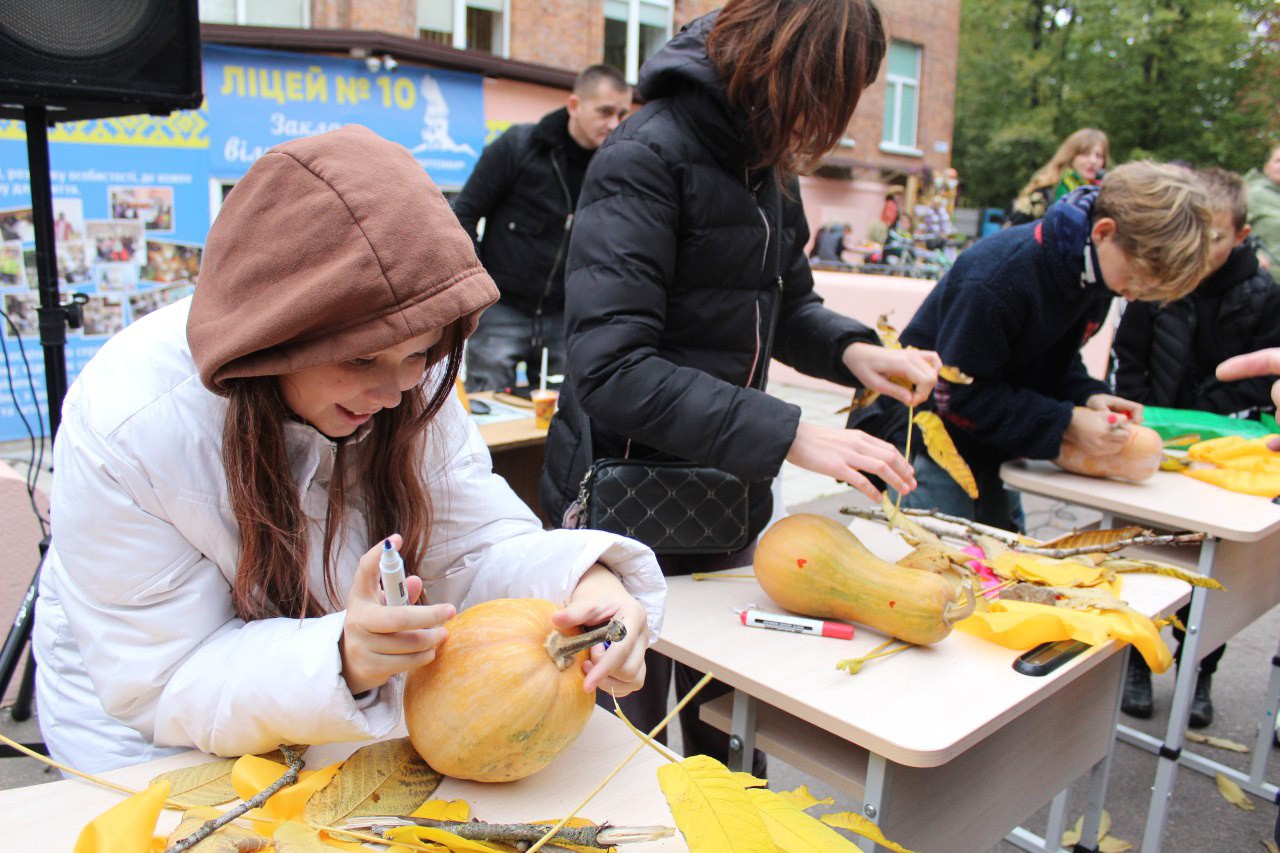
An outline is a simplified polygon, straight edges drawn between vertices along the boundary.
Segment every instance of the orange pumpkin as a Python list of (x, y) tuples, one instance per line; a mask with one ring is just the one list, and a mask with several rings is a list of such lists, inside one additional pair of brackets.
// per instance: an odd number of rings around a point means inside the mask
[(1100, 456), (1088, 454), (1078, 445), (1064, 438), (1059, 455), (1054, 461), (1058, 466), (1072, 473), (1096, 477), (1110, 477), (1138, 482), (1148, 479), (1159, 469), (1163, 456), (1163, 439), (1155, 430), (1137, 424), (1128, 424), (1123, 427), (1129, 432), (1127, 444), (1119, 452)]
[[(485, 782), (503, 782), (523, 778), (543, 768), (578, 737), (591, 715), (595, 697), (582, 689), (585, 675), (580, 665), (591, 645), (607, 638), (604, 628), (570, 637), (553, 628), (551, 617), (558, 607), (541, 599), (500, 599), (478, 604), (447, 621), (448, 636), (432, 662), (409, 673), (404, 696), (405, 719), (412, 745), (431, 767), (447, 776)], [(621, 639), (617, 629), (607, 639)]]

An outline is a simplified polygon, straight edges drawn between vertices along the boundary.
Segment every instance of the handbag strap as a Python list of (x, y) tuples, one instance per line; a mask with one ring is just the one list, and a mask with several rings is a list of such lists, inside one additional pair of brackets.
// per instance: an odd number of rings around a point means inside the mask
[[(771, 307), (769, 320), (766, 325), (763, 346), (753, 369), (751, 380), (745, 387), (763, 391), (767, 375), (782, 303), (783, 289), (783, 280), (781, 262), (782, 224), (782, 198), (780, 188), (776, 194), (774, 206), (776, 215), (776, 234), (773, 234), (775, 264), (778, 274), (776, 279), (777, 295)], [(576, 406), (581, 434), (581, 446), (585, 449), (588, 468), (580, 488), (580, 498), (584, 498), (594, 466), (594, 455), (592, 447), (592, 434), (590, 421), (580, 400), (576, 400)]]

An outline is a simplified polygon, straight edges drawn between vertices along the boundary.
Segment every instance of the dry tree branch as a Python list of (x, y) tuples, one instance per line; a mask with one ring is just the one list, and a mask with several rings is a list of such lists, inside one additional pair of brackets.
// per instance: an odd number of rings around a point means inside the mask
[(281, 745), (280, 749), (288, 763), (288, 769), (281, 777), (253, 797), (219, 816), (207, 822), (190, 835), (182, 839), (167, 849), (164, 853), (181, 853), (188, 850), (220, 828), (255, 808), (262, 806), (272, 796), (283, 788), (295, 784), (304, 765), (303, 753), (288, 745)]
[[(409, 816), (373, 816), (360, 819), (358, 823), (346, 825), (343, 829), (366, 830), (378, 834), (398, 826), (415, 825), (440, 829), (469, 840), (503, 843), (515, 846), (522, 842), (536, 842), (547, 832), (547, 825), (490, 823), (481, 821), (451, 821)], [(623, 843), (648, 841), (672, 836), (673, 830), (669, 827), (654, 826), (638, 827), (619, 827), (603, 824), (599, 826), (564, 827), (552, 839), (554, 843), (604, 849)]]
[[(900, 512), (912, 516), (920, 526), (933, 533), (941, 535), (950, 535), (955, 531), (928, 523), (932, 521), (957, 526), (975, 535), (989, 536), (1007, 545), (1021, 553), (1062, 559), (1078, 555), (1115, 552), (1127, 547), (1141, 546), (1198, 544), (1204, 540), (1206, 534), (1189, 532), (1161, 535), (1139, 535), (1105, 544), (1074, 548), (1046, 548), (1029, 545), (1026, 539), (1017, 534), (957, 516), (929, 510), (902, 508)], [(843, 514), (888, 523), (889, 518), (882, 508), (843, 507), (839, 510)]]

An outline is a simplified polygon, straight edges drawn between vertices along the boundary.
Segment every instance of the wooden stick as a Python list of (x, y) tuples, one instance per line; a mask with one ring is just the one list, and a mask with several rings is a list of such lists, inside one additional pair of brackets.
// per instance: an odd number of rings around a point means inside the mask
[(168, 848), (164, 853), (181, 853), (188, 850), (220, 828), (252, 809), (263, 805), (270, 797), (283, 788), (295, 784), (298, 780), (300, 772), (304, 764), (303, 753), (295, 750), (290, 745), (280, 745), (281, 751), (288, 762), (288, 768), (282, 776), (262, 791), (216, 818), (207, 822), (190, 835)]

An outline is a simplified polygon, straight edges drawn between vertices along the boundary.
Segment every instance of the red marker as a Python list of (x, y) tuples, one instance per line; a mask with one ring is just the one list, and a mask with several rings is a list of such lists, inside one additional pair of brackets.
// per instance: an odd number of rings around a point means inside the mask
[(777, 614), (751, 609), (740, 611), (740, 619), (743, 625), (795, 633), (808, 634), (850, 640), (854, 637), (854, 628), (851, 624), (800, 617), (786, 614)]

